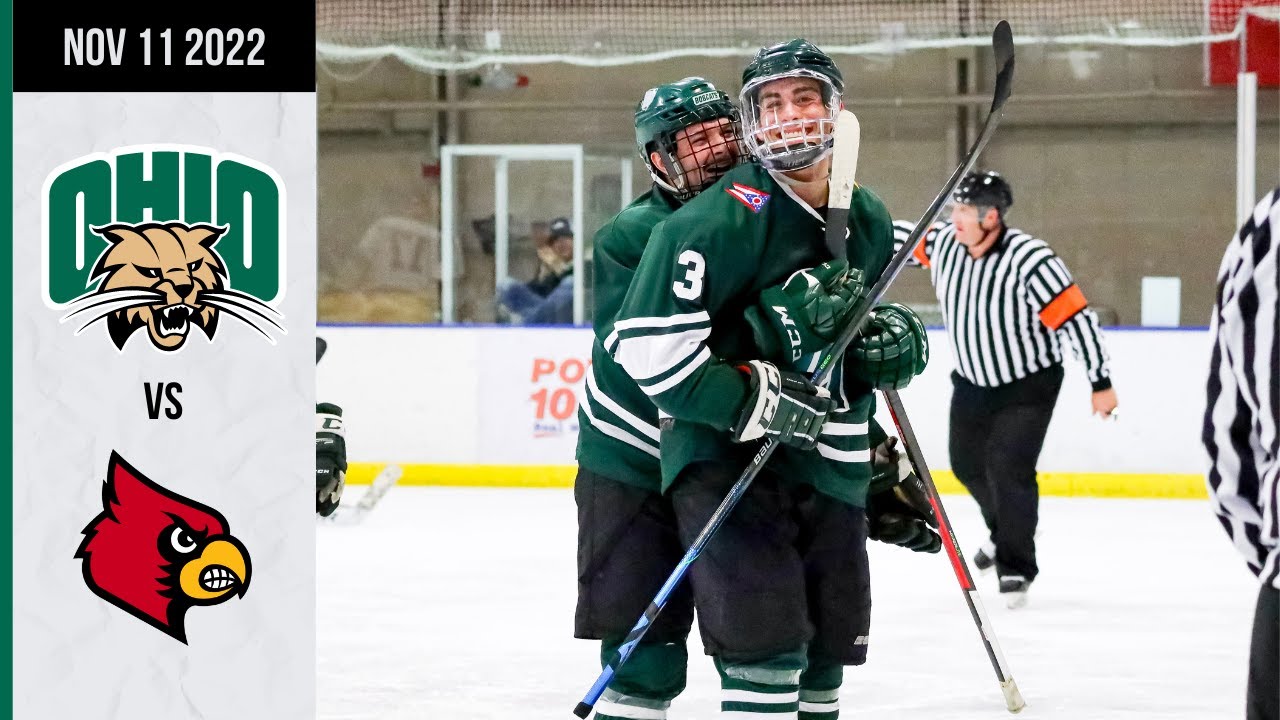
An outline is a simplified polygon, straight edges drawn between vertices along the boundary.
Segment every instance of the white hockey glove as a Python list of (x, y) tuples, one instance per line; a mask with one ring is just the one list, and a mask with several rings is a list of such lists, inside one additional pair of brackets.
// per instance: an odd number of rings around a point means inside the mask
[(774, 364), (760, 361), (752, 361), (738, 368), (749, 374), (751, 385), (746, 404), (731, 431), (735, 442), (746, 442), (770, 436), (783, 443), (805, 450), (812, 449), (816, 444), (820, 430), (833, 405), (828, 389), (815, 386), (804, 374), (779, 370)]

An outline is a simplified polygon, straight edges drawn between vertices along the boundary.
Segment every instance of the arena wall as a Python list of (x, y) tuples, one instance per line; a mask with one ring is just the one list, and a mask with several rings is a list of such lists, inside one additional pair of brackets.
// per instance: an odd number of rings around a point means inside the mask
[[(579, 328), (521, 328), (486, 326), (384, 326), (322, 325), (318, 332), (330, 345), (318, 368), (318, 399), (342, 405), (347, 420), (351, 483), (366, 482), (389, 462), (401, 466), (404, 484), (507, 486), (571, 486), (575, 470), (576, 410), (590, 357), (591, 330)], [(1113, 327), (1105, 329), (1120, 406), (1119, 419), (1108, 423), (1090, 415), (1090, 391), (1081, 363), (1069, 359), (1064, 385), (1039, 465), (1043, 495), (1205, 498), (1203, 453), (1200, 438), (1209, 343), (1207, 328), (1152, 330)], [(933, 356), (927, 371), (901, 393), (926, 456), (943, 493), (962, 491), (949, 471), (947, 440), (952, 358), (942, 329), (930, 329)], [(880, 422), (891, 429), (891, 419), (881, 409)]]

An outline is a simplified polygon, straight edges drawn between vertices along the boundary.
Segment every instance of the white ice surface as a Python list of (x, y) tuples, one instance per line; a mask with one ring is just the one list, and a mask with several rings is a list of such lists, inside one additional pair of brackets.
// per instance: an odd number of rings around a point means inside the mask
[[(324, 720), (572, 720), (571, 711), (599, 674), (595, 643), (573, 639), (576, 521), (572, 492), (565, 490), (395, 487), (360, 525), (318, 527), (318, 717)], [(1032, 587), (1027, 608), (1014, 611), (1002, 606), (991, 575), (978, 577), (978, 586), (1010, 668), (1029, 705), (1019, 719), (1122, 720), (1206, 720), (1242, 718), (1247, 659), (1256, 584), (1203, 501), (1044, 498), (1038, 542), (1042, 575)], [(873, 621), (868, 664), (847, 670), (841, 701), (842, 717), (869, 720), (916, 718), (963, 720), (1010, 717), (946, 555), (922, 555), (872, 542)], [(718, 681), (694, 631), (688, 689), (671, 705), (671, 720), (712, 720), (718, 713)], [(970, 556), (982, 540), (976, 507), (967, 495), (943, 496), (963, 551)], [(355, 505), (361, 488), (353, 488), (343, 503)]]

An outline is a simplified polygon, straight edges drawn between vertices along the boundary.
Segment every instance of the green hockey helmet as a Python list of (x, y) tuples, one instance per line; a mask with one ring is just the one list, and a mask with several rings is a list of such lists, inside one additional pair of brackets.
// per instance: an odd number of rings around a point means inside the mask
[[(833, 146), (835, 124), (842, 105), (843, 75), (828, 55), (807, 40), (798, 38), (761, 49), (743, 71), (740, 101), (742, 106), (744, 139), (749, 152), (768, 168), (785, 172), (811, 166), (826, 156)], [(788, 78), (805, 78), (815, 80), (820, 95), (813, 97), (814, 104), (820, 101), (823, 112), (796, 116), (797, 103), (779, 105), (771, 94), (761, 92), (771, 83)], [(804, 100), (803, 94), (792, 98)]]
[[(729, 96), (702, 77), (688, 77), (648, 89), (636, 109), (634, 121), (637, 148), (656, 183), (681, 200), (688, 200), (713, 183), (746, 156), (741, 140), (739, 115)], [(682, 131), (713, 121), (720, 121), (709, 125), (681, 137)], [(661, 165), (655, 165), (652, 156), (656, 151)]]

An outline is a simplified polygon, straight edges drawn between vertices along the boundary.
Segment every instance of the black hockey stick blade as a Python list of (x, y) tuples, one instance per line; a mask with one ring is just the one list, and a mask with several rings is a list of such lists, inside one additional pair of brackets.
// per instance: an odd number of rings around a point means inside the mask
[(1011, 29), (1007, 21), (1001, 20), (993, 32), (993, 49), (998, 69), (995, 85), (996, 89), (990, 111), (994, 113), (1003, 106), (1011, 93), (1014, 64), (1014, 48)]
[(316, 364), (320, 361), (327, 349), (327, 343), (323, 338), (316, 336)]

